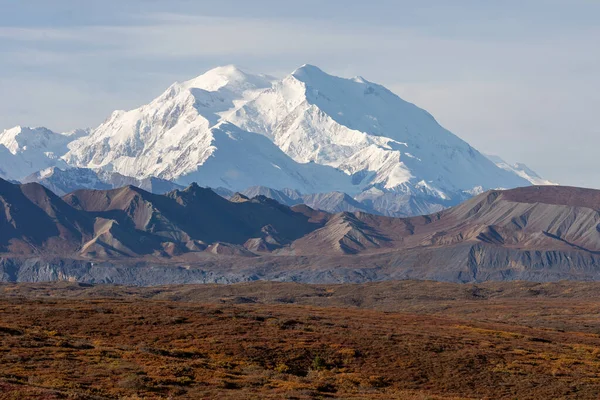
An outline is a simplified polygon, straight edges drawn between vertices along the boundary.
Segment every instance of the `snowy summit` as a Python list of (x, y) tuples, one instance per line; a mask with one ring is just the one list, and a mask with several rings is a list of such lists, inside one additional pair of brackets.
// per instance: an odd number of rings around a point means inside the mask
[[(313, 65), (304, 65), (280, 80), (264, 75), (249, 74), (232, 65), (216, 68), (188, 81), (173, 84), (161, 95), (149, 103), (131, 111), (115, 111), (98, 127), (88, 132), (68, 135), (38, 133), (34, 142), (36, 163), (29, 168), (19, 166), (12, 170), (3, 163), (0, 173), (11, 179), (17, 179), (52, 166), (85, 168), (108, 171), (139, 179), (156, 177), (182, 184), (192, 183), (238, 191), (253, 186), (263, 186), (275, 189), (289, 188), (303, 193), (344, 192), (354, 196), (364, 193), (407, 195), (453, 203), (481, 190), (529, 185), (531, 180), (519, 171), (498, 165), (437, 123), (429, 113), (402, 99), (384, 87), (360, 77), (349, 79), (332, 76)], [(22, 158), (32, 147), (16, 146), (6, 130), (0, 137), (0, 150)]]

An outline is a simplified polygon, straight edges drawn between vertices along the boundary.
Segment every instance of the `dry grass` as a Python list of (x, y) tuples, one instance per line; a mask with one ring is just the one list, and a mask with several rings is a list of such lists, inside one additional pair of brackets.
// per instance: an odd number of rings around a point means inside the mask
[[(0, 399), (159, 399), (178, 398), (201, 399), (314, 399), (594, 399), (600, 396), (600, 325), (597, 300), (592, 297), (542, 297), (526, 301), (518, 296), (475, 301), (459, 296), (444, 299), (418, 298), (409, 294), (398, 305), (404, 312), (371, 309), (290, 304), (234, 304), (221, 293), (212, 301), (200, 302), (147, 299), (149, 293), (160, 294), (155, 288), (139, 289), (108, 287), (84, 288), (61, 285), (0, 286)], [(112, 291), (112, 298), (89, 298), (85, 290)], [(323, 291), (333, 296), (343, 287), (333, 286)], [(455, 285), (458, 294), (468, 287)], [(300, 294), (288, 289), (288, 297)], [(73, 290), (83, 291), (73, 299)], [(221, 290), (231, 292), (230, 285)], [(429, 283), (423, 283), (423, 294)]]

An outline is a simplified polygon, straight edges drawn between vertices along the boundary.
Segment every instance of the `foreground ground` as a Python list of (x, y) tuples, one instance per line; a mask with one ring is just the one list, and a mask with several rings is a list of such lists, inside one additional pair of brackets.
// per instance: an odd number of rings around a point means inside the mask
[(357, 399), (597, 399), (600, 395), (600, 283), (511, 283), (463, 285), (405, 281), (357, 285), (305, 285), (263, 282), (226, 286), (185, 286), (154, 288), (138, 288), (68, 284), (0, 284), (0, 399), (107, 399), (120, 398), (139, 399), (178, 398), (203, 399), (301, 399), (324, 398)]

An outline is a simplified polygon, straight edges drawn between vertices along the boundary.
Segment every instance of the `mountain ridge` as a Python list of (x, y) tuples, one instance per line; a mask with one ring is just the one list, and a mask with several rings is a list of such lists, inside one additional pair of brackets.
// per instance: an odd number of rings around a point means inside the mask
[[(28, 156), (27, 160), (13, 163), (18, 167), (11, 172), (13, 161), (0, 163), (0, 175), (13, 180), (42, 181), (44, 177), (30, 177), (52, 167), (73, 172), (72, 168), (100, 170), (140, 181), (155, 178), (185, 186), (195, 181), (204, 186), (223, 187), (235, 192), (254, 186), (264, 186), (279, 190), (287, 188), (307, 195), (340, 191), (354, 198), (363, 197), (373, 204), (370, 210), (397, 216), (400, 210), (407, 215), (431, 212), (461, 202), (467, 194), (497, 188), (508, 188), (546, 182), (524, 166), (513, 167), (492, 162), (468, 144), (438, 124), (431, 114), (402, 99), (384, 87), (360, 77), (347, 79), (330, 75), (317, 67), (305, 64), (282, 79), (248, 73), (234, 66), (218, 67), (187, 81), (175, 83), (150, 103), (129, 111), (115, 111), (97, 128), (86, 131), (77, 131), (73, 135), (36, 132), (40, 144), (44, 135), (63, 140), (49, 151), (37, 150), (41, 157)], [(0, 156), (4, 159), (22, 158), (28, 150), (8, 156), (11, 134), (0, 135)], [(81, 186), (74, 175), (72, 187)], [(47, 182), (54, 190), (66, 190)], [(36, 159), (35, 168), (30, 159)], [(19, 168), (23, 163), (32, 165)]]
[(184, 282), (232, 282), (261, 279), (307, 282), (358, 282), (393, 279), (427, 279), (461, 282), (522, 279), (543, 281), (564, 279), (600, 280), (600, 191), (560, 186), (534, 186), (503, 191), (494, 190), (483, 193), (456, 206), (433, 214), (404, 218), (394, 218), (357, 211), (331, 214), (299, 204), (290, 208), (262, 195), (251, 198), (239, 194), (231, 202), (209, 189), (194, 185), (159, 196), (131, 186), (108, 190), (79, 190), (60, 198), (37, 183), (16, 185), (0, 179), (0, 280), (51, 280), (66, 276), (82, 281), (103, 281), (145, 285)]

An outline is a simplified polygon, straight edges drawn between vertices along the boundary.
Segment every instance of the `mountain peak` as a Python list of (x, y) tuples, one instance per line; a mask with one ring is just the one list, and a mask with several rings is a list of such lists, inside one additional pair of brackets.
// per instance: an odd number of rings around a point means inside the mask
[(218, 66), (211, 69), (206, 72), (207, 73), (212, 73), (231, 74), (245, 74), (245, 72), (235, 64), (228, 64), (226, 65)]
[(14, 153), (18, 151), (22, 145), (27, 145), (28, 141), (30, 145), (39, 145), (39, 141), (55, 139), (61, 141), (66, 140), (63, 138), (71, 136), (74, 137), (83, 135), (88, 132), (85, 130), (76, 130), (65, 133), (57, 133), (45, 127), (29, 127), (18, 125), (17, 126), (3, 130), (0, 134), (0, 144), (5, 146)]
[(36, 134), (46, 134), (46, 135), (54, 133), (48, 129), (43, 127), (35, 127), (35, 128), (18, 125), (8, 129), (3, 130), (0, 134), (0, 141), (7, 138), (15, 138), (20, 135), (24, 135), (27, 134), (31, 135)]
[(6, 134), (8, 132), (19, 132), (24, 128), (20, 125), (18, 125), (11, 128), (5, 129), (3, 130), (3, 134)]
[[(11, 141), (0, 147), (0, 175), (19, 181), (37, 171), (53, 166), (101, 169), (142, 180), (153, 176), (186, 184), (196, 181), (202, 186), (225, 187), (235, 192), (259, 185), (280, 189), (287, 187), (306, 193), (325, 193), (337, 190), (353, 195), (372, 188), (388, 193), (418, 197), (424, 202), (417, 208), (424, 211), (431, 203), (435, 210), (461, 200), (475, 188), (517, 187), (529, 184), (521, 172), (501, 168), (485, 158), (465, 142), (442, 127), (427, 112), (403, 100), (382, 86), (359, 77), (346, 78), (328, 74), (315, 65), (305, 64), (277, 83), (267, 76), (251, 74), (232, 64), (214, 68), (189, 81), (176, 83), (150, 103), (130, 111), (116, 113), (87, 135), (75, 141), (71, 136), (44, 134), (19, 134), (18, 144)], [(191, 199), (193, 194), (209, 196), (210, 192), (191, 186), (179, 194)], [(350, 199), (338, 194), (330, 197), (331, 203), (350, 203)], [(380, 200), (388, 202), (394, 196)]]
[(246, 72), (234, 65), (231, 64), (214, 68), (197, 77), (183, 83), (183, 87), (202, 89), (211, 92), (217, 91), (226, 87), (234, 91), (242, 91), (256, 89), (266, 88), (271, 86), (272, 78), (262, 75), (255, 75)]
[(203, 187), (199, 185), (195, 182), (192, 182), (191, 184), (182, 190), (179, 191), (179, 192), (191, 195), (195, 197), (199, 197), (206, 196), (215, 197), (212, 195), (218, 196), (213, 190), (207, 187)]
[(33, 128), (17, 126), (0, 132), (0, 151), (4, 153), (2, 163), (0, 167), (0, 174), (2, 174), (10, 179), (20, 180), (35, 172), (45, 169), (52, 166), (67, 166), (60, 160), (60, 156), (66, 153), (68, 144), (74, 138), (62, 134), (56, 133), (46, 128), (42, 127)]
[(331, 76), (318, 67), (310, 64), (305, 64), (293, 71), (291, 75), (299, 80), (303, 81), (308, 78), (313, 78), (319, 76)]

